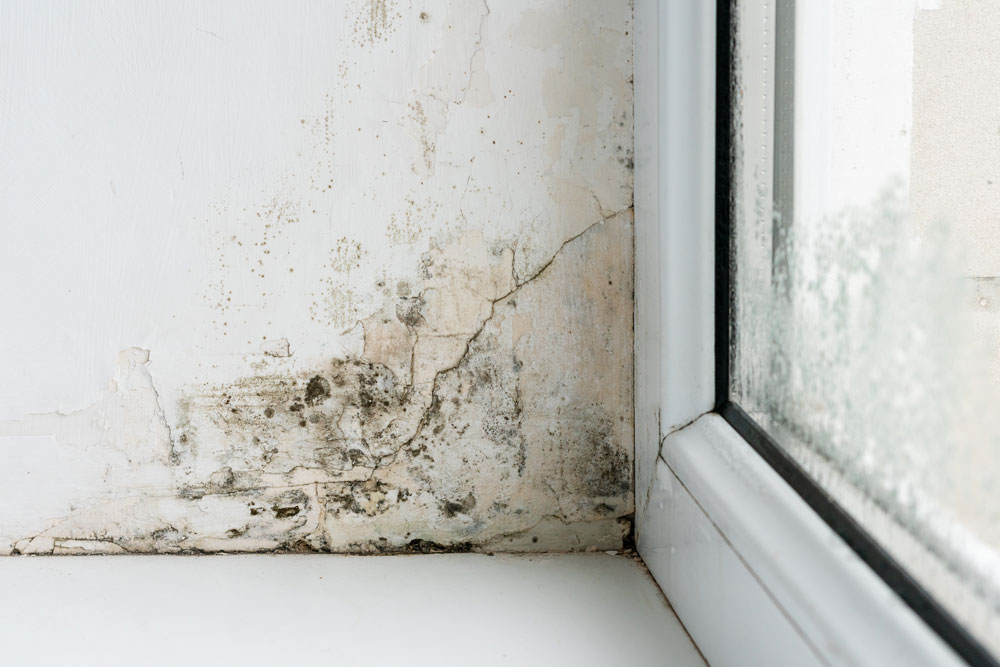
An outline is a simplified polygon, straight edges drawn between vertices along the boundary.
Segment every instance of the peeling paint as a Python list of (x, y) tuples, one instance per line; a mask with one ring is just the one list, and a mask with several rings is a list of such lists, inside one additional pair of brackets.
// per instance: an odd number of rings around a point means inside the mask
[[(328, 55), (333, 90), (306, 90), (272, 149), (293, 151), (281, 161), (248, 157), (278, 167), (258, 184), (247, 165), (193, 217), (192, 267), (203, 280), (177, 281), (185, 290), (141, 310), (166, 333), (141, 337), (143, 348), (123, 344), (109, 382), (75, 410), (18, 411), (0, 424), (0, 498), (18, 510), (0, 518), (0, 554), (291, 552), (401, 553), (613, 549), (627, 540), (633, 510), (632, 411), (631, 4), (502, 3), (433, 1), (422, 5), (372, 0), (350, 4)], [(232, 48), (239, 31), (212, 29), (228, 37), (211, 48)]]

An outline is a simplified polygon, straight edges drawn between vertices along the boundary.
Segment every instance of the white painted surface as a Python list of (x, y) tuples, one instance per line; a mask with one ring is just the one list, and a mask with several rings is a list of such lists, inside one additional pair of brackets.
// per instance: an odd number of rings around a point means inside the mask
[[(714, 665), (747, 664), (738, 658), (744, 651), (758, 652), (768, 660), (754, 664), (802, 664), (797, 642), (810, 646), (820, 664), (851, 665), (956, 665), (963, 664), (941, 641), (718, 415), (706, 415), (690, 426), (665, 439), (657, 497), (659, 535), (639, 545), (641, 553), (709, 661)], [(709, 627), (712, 610), (740, 608), (739, 617), (756, 626), (756, 631), (735, 640), (717, 626)], [(701, 600), (691, 593), (696, 590), (714, 591), (715, 595)], [(736, 585), (719, 585), (719, 579)]]
[[(658, 88), (661, 131), (657, 142), (661, 166), (658, 191), (662, 208), (660, 252), (662, 311), (660, 326), (669, 335), (663, 335), (662, 413), (660, 417), (664, 434), (712, 408), (714, 400), (714, 216), (715, 48), (715, 11), (713, 3), (691, 1), (662, 4), (658, 23), (663, 46), (659, 50), (659, 67), (663, 77)], [(686, 322), (686, 327), (670, 327), (670, 322)]]
[(634, 316), (635, 448), (636, 530), (642, 530), (646, 493), (653, 475), (660, 438), (660, 419), (662, 360), (662, 308), (659, 169), (660, 150), (658, 137), (662, 120), (659, 114), (659, 3), (640, 0), (635, 4), (634, 72), (635, 182), (635, 307)]
[(712, 3), (693, 1), (662, 3), (640, 0), (636, 4), (636, 282), (635, 338), (637, 507), (640, 518), (655, 467), (656, 455), (663, 435), (712, 409), (714, 398), (714, 124), (715, 11)]
[[(266, 550), (284, 546), (354, 552), (406, 550), (413, 540), (534, 549), (620, 546), (632, 507), (631, 296), (631, 4), (627, 1), (351, 0), (347, 2), (205, 2), (66, 4), (17, 0), (0, 4), (0, 313), (0, 489), (8, 511), (0, 514), (0, 552)], [(309, 380), (323, 379), (331, 396), (303, 403)]]
[(277, 664), (360, 665), (655, 665), (693, 667), (705, 665), (651, 578), (631, 559), (600, 554), (531, 557), (456, 555), (403, 557), (279, 556), (51, 558), (21, 558), (0, 560), (0, 589), (4, 590), (0, 621), (5, 661), (23, 666), (74, 665), (272, 665)]
[(672, 605), (709, 663), (718, 666), (764, 665), (805, 667), (825, 664), (816, 652), (734, 548), (665, 463), (659, 459), (639, 545), (644, 561), (669, 597)]

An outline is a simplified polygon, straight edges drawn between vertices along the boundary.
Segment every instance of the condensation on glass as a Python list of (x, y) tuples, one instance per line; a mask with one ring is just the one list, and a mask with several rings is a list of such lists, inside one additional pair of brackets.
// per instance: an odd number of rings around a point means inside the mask
[(990, 649), (1000, 655), (1000, 78), (999, 4), (966, 0), (845, 0), (834, 3), (737, 1), (735, 157), (734, 302), (730, 395)]

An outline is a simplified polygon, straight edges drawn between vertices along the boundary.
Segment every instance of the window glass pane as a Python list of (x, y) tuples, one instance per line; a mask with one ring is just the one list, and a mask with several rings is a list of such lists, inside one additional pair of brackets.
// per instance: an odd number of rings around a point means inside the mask
[(734, 306), (730, 395), (993, 652), (1000, 653), (1000, 112), (1000, 4), (978, 0), (900, 0), (779, 3), (738, 1), (735, 143)]

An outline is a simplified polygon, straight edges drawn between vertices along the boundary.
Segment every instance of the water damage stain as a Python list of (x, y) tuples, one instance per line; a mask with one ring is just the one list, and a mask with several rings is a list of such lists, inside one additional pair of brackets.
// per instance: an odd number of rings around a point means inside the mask
[[(457, 304), (442, 308), (441, 294), (415, 290), (409, 283), (385, 288), (390, 299), (384, 311), (364, 320), (365, 356), (335, 359), (292, 373), (261, 374), (192, 392), (183, 401), (175, 446), (175, 465), (189, 481), (180, 494), (191, 502), (221, 496), (240, 498), (250, 523), (227, 527), (226, 538), (240, 541), (271, 521), (270, 538), (278, 545), (305, 543), (315, 550), (343, 550), (367, 553), (420, 552), (483, 547), (498, 535), (493, 526), (508, 526), (531, 548), (530, 536), (524, 530), (543, 517), (558, 517), (552, 525), (564, 531), (575, 522), (606, 522), (608, 534), (621, 536), (621, 521), (632, 512), (631, 427), (617, 406), (627, 394), (630, 332), (620, 322), (629, 315), (623, 293), (631, 289), (628, 262), (624, 262), (631, 215), (595, 226), (528, 282), (510, 288), (490, 303), (476, 330), (462, 336), (440, 330), (443, 314), (456, 312)], [(573, 293), (574, 309), (552, 307), (551, 295)], [(275, 497), (273, 489), (292, 488), (305, 496), (292, 502)], [(426, 281), (447, 266), (441, 258), (429, 258)]]
[[(501, 271), (475, 269), (462, 249), (427, 259), (427, 273), (410, 284), (387, 286), (387, 304), (364, 322), (364, 354), (312, 361), (301, 351), (293, 359), (262, 354), (253, 374), (224, 383), (186, 386), (166, 436), (170, 447), (162, 463), (170, 479), (160, 493), (114, 500), (60, 524), (55, 530), (11, 543), (21, 553), (134, 552), (185, 553), (279, 551), (295, 552), (400, 553), (620, 547), (632, 512), (631, 399), (631, 214), (625, 213), (593, 225), (566, 244), (542, 270), (518, 284), (511, 281), (513, 258), (507, 251)], [(123, 517), (131, 523), (94, 531), (103, 517)]]

